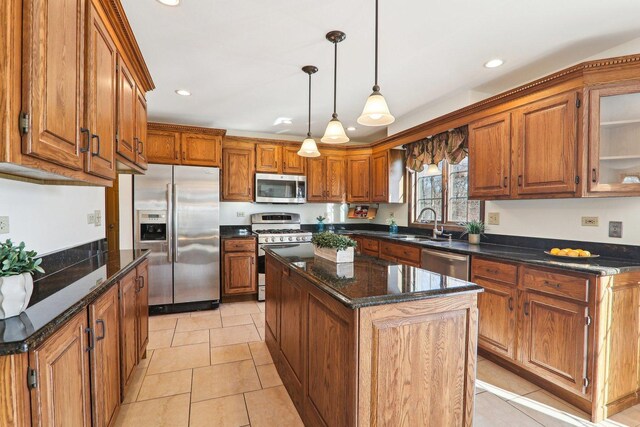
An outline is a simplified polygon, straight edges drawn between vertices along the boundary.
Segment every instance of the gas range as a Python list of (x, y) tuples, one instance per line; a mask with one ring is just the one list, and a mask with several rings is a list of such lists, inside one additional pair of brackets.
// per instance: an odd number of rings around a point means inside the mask
[(296, 243), (310, 242), (312, 236), (311, 232), (304, 231), (300, 229), (300, 218), (299, 214), (287, 213), (264, 213), (260, 214), (254, 214), (251, 216), (252, 230), (258, 237), (258, 245), (273, 244)]
[(307, 231), (291, 229), (267, 229), (265, 230), (255, 230), (252, 232), (258, 236), (258, 244), (290, 243), (299, 243), (310, 242), (313, 233)]

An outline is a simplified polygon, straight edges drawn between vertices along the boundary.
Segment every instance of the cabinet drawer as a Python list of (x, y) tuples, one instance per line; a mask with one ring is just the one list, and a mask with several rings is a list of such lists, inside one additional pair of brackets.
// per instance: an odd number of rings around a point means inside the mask
[(473, 257), (472, 262), (472, 276), (476, 276), (511, 284), (517, 284), (517, 266), (510, 264)]
[(380, 241), (367, 238), (362, 238), (362, 250), (365, 254), (374, 256), (378, 256), (379, 252), (379, 242)]
[(523, 279), (523, 287), (545, 293), (568, 298), (588, 303), (589, 282), (588, 278), (567, 275), (530, 268), (524, 268)]
[(381, 252), (391, 257), (395, 258), (401, 262), (405, 262), (416, 266), (420, 266), (421, 256), (421, 249), (418, 247), (406, 245), (394, 244), (396, 243), (383, 242), (381, 246)]
[(237, 240), (225, 240), (223, 244), (223, 248), (225, 252), (251, 252), (255, 251), (255, 239), (239, 239)]

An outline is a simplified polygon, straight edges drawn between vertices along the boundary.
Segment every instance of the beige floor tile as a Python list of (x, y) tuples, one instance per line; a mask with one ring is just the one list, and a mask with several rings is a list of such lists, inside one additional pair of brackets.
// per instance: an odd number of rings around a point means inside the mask
[(254, 324), (242, 325), (218, 329), (210, 329), (210, 344), (212, 347), (229, 345), (260, 340), (260, 336)]
[(476, 384), (479, 388), (487, 390), (503, 399), (507, 400), (539, 390), (539, 387), (512, 373), (488, 360), (485, 360), (478, 363)]
[(147, 348), (149, 349), (166, 348), (171, 346), (172, 341), (174, 333), (174, 329), (166, 329), (168, 330), (149, 331), (149, 342)]
[(209, 330), (196, 330), (194, 331), (180, 332), (176, 332), (173, 337), (173, 340), (171, 346), (174, 347), (188, 345), (204, 343), (209, 343)]
[(216, 365), (195, 369), (193, 374), (192, 397), (192, 402), (196, 402), (260, 389), (260, 382), (253, 363), (251, 360), (242, 361)]
[(226, 316), (222, 317), (222, 321), (223, 327), (227, 327), (236, 326), (240, 325), (253, 324), (253, 320), (251, 315), (247, 314), (236, 315)]
[(260, 339), (261, 341), (265, 341), (266, 338), (265, 333), (265, 327), (257, 327), (258, 335), (259, 333)]
[(269, 388), (283, 384), (274, 364), (268, 364), (266, 365), (261, 365), (256, 367), (262, 387), (263, 388)]
[(481, 393), (476, 396), (475, 402), (474, 427), (540, 427), (540, 424), (499, 397), (491, 393)]
[(207, 316), (212, 316), (212, 315), (216, 316), (220, 316), (220, 312), (219, 308), (214, 310), (208, 310), (194, 311), (190, 313), (191, 318), (192, 317)]
[[(640, 404), (630, 408), (613, 416), (606, 421), (610, 424), (606, 424), (607, 427), (609, 426), (622, 427), (622, 426), (629, 427), (640, 427)], [(597, 425), (600, 426), (600, 424)]]
[(146, 358), (141, 359), (140, 364), (139, 362), (139, 367), (148, 367), (148, 363), (149, 364), (152, 357), (153, 353), (154, 350), (147, 349), (146, 354)]
[(189, 411), (190, 407), (189, 394), (183, 394), (169, 397), (128, 404), (122, 406), (115, 424), (116, 427), (139, 427), (143, 426), (164, 427), (187, 427), (189, 423)]
[(265, 311), (265, 303), (263, 300), (262, 302), (258, 302), (257, 304), (259, 309), (260, 309), (260, 311), (264, 313)]
[(209, 313), (211, 314), (179, 319), (178, 320), (176, 328), (176, 332), (185, 332), (189, 331), (210, 329), (217, 328), (221, 328), (222, 324), (219, 315), (216, 313)]
[(264, 313), (253, 313), (255, 314), (251, 314), (253, 321), (257, 328), (264, 328), (265, 326), (265, 320)]
[(174, 329), (177, 321), (177, 317), (155, 316), (149, 316), (149, 331), (156, 331), (170, 329)]
[(210, 365), (209, 345), (205, 343), (177, 347), (156, 349), (149, 365), (147, 375), (176, 371), (205, 366)]
[(252, 427), (271, 427), (275, 426), (300, 427), (304, 426), (284, 386), (280, 386), (252, 392), (245, 393), (245, 398), (251, 424)]
[(518, 397), (512, 400), (508, 401), (508, 403), (546, 427), (563, 427), (578, 426), (582, 427), (584, 422), (588, 420), (588, 415), (565, 402), (560, 400), (543, 390), (539, 390), (524, 396)]
[(234, 362), (253, 359), (247, 343), (242, 343), (233, 345), (216, 347), (212, 347), (210, 351), (211, 365)]
[(221, 304), (220, 307), (220, 312), (223, 317), (226, 316), (245, 314), (257, 313), (261, 312), (257, 302), (244, 302)]
[(177, 371), (160, 374), (145, 376), (143, 383), (137, 398), (137, 401), (147, 400), (170, 396), (179, 394), (190, 393), (191, 389), (192, 369)]
[(141, 367), (137, 366), (134, 370), (132, 374), (132, 378), (126, 390), (124, 398), (122, 403), (130, 403), (136, 401), (138, 395), (144, 379), (147, 369), (146, 367)]
[(250, 342), (249, 347), (256, 366), (261, 365), (270, 364), (274, 363), (266, 344), (264, 341), (257, 341), (255, 342)]
[(213, 426), (220, 427), (235, 427), (247, 425), (249, 421), (243, 394), (236, 395), (198, 402), (191, 405), (190, 427), (209, 427)]

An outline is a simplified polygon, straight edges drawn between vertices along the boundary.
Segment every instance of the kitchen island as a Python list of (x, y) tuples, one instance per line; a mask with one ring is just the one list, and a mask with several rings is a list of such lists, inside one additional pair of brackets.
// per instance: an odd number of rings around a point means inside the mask
[(267, 250), (266, 267), (266, 342), (283, 382), (306, 425), (341, 426), (399, 425), (414, 426), (472, 426), (475, 383), (477, 330), (477, 293), (483, 289), (472, 283), (440, 275), (418, 268), (357, 254), (354, 263), (337, 264), (314, 256), (312, 244), (273, 247)]

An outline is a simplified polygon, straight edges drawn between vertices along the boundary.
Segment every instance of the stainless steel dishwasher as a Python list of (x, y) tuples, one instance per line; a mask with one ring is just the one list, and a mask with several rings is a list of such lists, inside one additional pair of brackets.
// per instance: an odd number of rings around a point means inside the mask
[(459, 279), (467, 281), (469, 280), (469, 256), (450, 252), (424, 248), (426, 249), (422, 249), (421, 258), (421, 268), (437, 273)]

